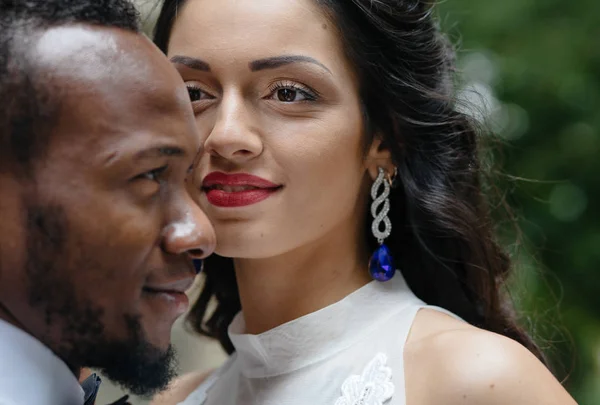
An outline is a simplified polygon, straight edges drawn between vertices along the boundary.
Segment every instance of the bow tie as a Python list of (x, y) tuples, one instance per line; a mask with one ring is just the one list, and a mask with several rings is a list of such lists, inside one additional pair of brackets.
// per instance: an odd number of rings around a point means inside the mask
[[(84, 391), (84, 405), (94, 405), (97, 395), (100, 386), (102, 381), (100, 377), (94, 373), (91, 375), (81, 383), (81, 386)], [(114, 402), (108, 405), (131, 405), (127, 401), (129, 396), (125, 396)]]

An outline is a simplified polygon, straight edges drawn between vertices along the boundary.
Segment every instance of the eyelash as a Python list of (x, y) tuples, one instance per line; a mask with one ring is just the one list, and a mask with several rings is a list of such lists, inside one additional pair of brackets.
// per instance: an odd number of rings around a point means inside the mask
[[(205, 95), (209, 95), (209, 93), (208, 93), (198, 86), (186, 83), (186, 87), (190, 96), (190, 101), (193, 103), (197, 102), (202, 101), (202, 99), (198, 100), (192, 100), (191, 96), (190, 91), (195, 90), (204, 93)], [(209, 97), (212, 98), (214, 97)]]
[(307, 86), (294, 82), (285, 80), (287, 81), (279, 81), (272, 84), (269, 88), (269, 96), (267, 97), (272, 97), (274, 94), (276, 92), (283, 89), (290, 89), (294, 91), (300, 92), (306, 99), (300, 102), (305, 102), (316, 101), (319, 97), (319, 93)]

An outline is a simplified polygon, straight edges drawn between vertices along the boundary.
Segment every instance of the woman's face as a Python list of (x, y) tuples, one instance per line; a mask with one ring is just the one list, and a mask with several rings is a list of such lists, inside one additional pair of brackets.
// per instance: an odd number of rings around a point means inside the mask
[(241, 258), (263, 258), (282, 254), (308, 244), (339, 236), (339, 232), (352, 232), (362, 220), (366, 198), (366, 165), (357, 81), (345, 56), (337, 30), (312, 0), (188, 0), (177, 16), (167, 54), (179, 71), (188, 87), (205, 149), (196, 174), (198, 185), (202, 187), (201, 206), (215, 226), (218, 243), (217, 253), (223, 256)]

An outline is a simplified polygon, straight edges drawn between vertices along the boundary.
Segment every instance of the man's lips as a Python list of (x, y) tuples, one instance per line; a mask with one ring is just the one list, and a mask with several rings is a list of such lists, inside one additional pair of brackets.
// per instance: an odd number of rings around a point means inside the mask
[(187, 278), (169, 282), (157, 283), (148, 283), (143, 286), (143, 290), (147, 292), (154, 293), (160, 293), (181, 294), (185, 293), (194, 283), (194, 278), (188, 276)]
[(151, 308), (151, 312), (170, 319), (175, 319), (187, 311), (189, 307), (189, 298), (185, 293), (192, 285), (194, 281), (194, 277), (187, 277), (170, 281), (162, 279), (151, 279), (142, 287), (142, 296), (146, 304)]

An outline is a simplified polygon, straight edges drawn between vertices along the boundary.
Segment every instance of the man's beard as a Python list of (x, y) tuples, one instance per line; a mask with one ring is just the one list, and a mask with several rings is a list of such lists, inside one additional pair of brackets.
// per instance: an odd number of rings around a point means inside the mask
[[(27, 216), (27, 263), (26, 267), (30, 291), (30, 304), (43, 310), (48, 329), (60, 325), (61, 334), (58, 342), (53, 342), (51, 349), (71, 367), (86, 367), (99, 369), (110, 379), (136, 395), (149, 396), (165, 388), (177, 372), (173, 347), (164, 352), (147, 341), (138, 315), (124, 315), (125, 338), (117, 339), (108, 336), (102, 320), (105, 311), (89, 299), (82, 299), (69, 275), (79, 271), (96, 271), (97, 267), (91, 257), (84, 258), (85, 254), (82, 248), (82, 238), (78, 239), (69, 234), (69, 222), (65, 210), (60, 206), (26, 204)], [(50, 342), (50, 337), (42, 337), (41, 341)], [(99, 252), (95, 249), (87, 249), (90, 253)]]

